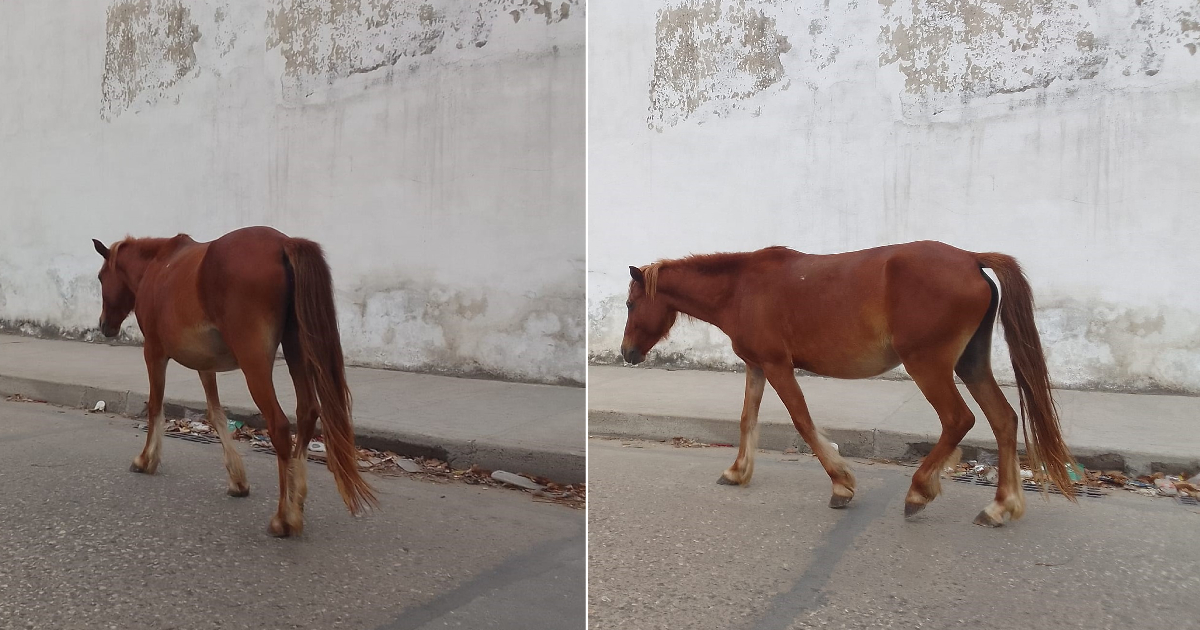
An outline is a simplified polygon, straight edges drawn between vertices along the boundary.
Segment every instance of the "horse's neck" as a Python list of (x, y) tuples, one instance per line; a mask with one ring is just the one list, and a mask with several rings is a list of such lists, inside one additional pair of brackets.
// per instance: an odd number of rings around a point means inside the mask
[(704, 273), (682, 266), (672, 268), (659, 279), (658, 291), (670, 300), (671, 306), (680, 312), (697, 319), (719, 326), (721, 318), (735, 279), (733, 272), (713, 273)]
[(148, 268), (158, 259), (164, 255), (175, 251), (189, 242), (195, 242), (183, 235), (179, 235), (184, 237), (141, 239), (129, 243), (124, 247), (129, 248), (131, 256), (127, 258), (127, 262), (124, 266), (131, 287), (136, 292)]

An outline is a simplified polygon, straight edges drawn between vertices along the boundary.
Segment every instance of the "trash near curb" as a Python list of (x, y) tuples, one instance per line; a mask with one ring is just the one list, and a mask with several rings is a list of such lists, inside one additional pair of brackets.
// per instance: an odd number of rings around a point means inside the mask
[[(1120, 471), (1100, 471), (1087, 469), (1077, 465), (1068, 468), (1068, 474), (1079, 496), (1098, 498), (1108, 495), (1107, 489), (1121, 489), (1147, 497), (1175, 497), (1181, 505), (1200, 505), (1200, 473), (1186, 480), (1184, 475), (1167, 475), (1162, 472), (1131, 478)], [(945, 473), (954, 481), (973, 485), (996, 486), (999, 475), (995, 460), (980, 459), (968, 461), (946, 469)], [(1032, 492), (1041, 492), (1047, 480), (1044, 475), (1035, 473), (1026, 462), (1022, 462), (1021, 477), (1024, 490)], [(1056, 494), (1062, 494), (1055, 485), (1047, 484), (1045, 491)]]
[(544, 487), (522, 476), (504, 471), (494, 471), (491, 475), (492, 478), (498, 481), (526, 489), (537, 491), (544, 490)]
[[(444, 483), (452, 481), (461, 481), (471, 485), (514, 488), (530, 491), (535, 501), (555, 503), (576, 509), (583, 509), (586, 504), (586, 484), (559, 485), (547, 479), (500, 471), (488, 471), (475, 466), (466, 470), (455, 470), (446, 462), (432, 458), (407, 458), (389, 451), (361, 448), (357, 450), (359, 470), (387, 476), (415, 476), (428, 481)], [(166, 436), (200, 443), (219, 444), (220, 440), (201, 414), (187, 412), (184, 418), (167, 420), (164, 429)], [(236, 427), (230, 422), (231, 434), (238, 441), (249, 442), (254, 451), (275, 456), (275, 451), (266, 431), (245, 426), (239, 422)], [(307, 456), (308, 461), (322, 464), (326, 463), (326, 447), (319, 436), (310, 441)], [(143, 431), (149, 429), (144, 422), (136, 426)]]

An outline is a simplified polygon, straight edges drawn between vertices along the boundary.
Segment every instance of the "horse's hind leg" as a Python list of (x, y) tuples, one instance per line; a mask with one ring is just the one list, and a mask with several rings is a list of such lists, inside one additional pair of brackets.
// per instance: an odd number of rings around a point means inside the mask
[(982, 510), (973, 522), (979, 525), (994, 527), (1004, 524), (1006, 516), (1014, 520), (1019, 519), (1025, 511), (1025, 498), (1021, 486), (1019, 461), (1017, 457), (1016, 440), (1018, 419), (1015, 411), (1006, 399), (991, 370), (990, 359), (991, 338), (995, 311), (993, 307), (968, 345), (956, 367), (956, 371), (984, 413), (996, 437), (999, 454), (999, 477), (994, 501)]
[(277, 457), (280, 496), (276, 515), (271, 519), (268, 530), (271, 535), (281, 537), (300, 534), (303, 528), (303, 516), (290, 496), (290, 472), (293, 447), (288, 419), (279, 404), (272, 380), (274, 349), (269, 353), (252, 353), (251, 357), (238, 357), (251, 395), (266, 421), (269, 435)]
[(162, 437), (164, 426), (163, 406), (165, 385), (165, 376), (168, 360), (166, 356), (158, 350), (157, 345), (148, 341), (144, 346), (144, 356), (147, 367), (150, 387), (148, 405), (148, 426), (146, 442), (142, 451), (133, 461), (130, 467), (131, 472), (154, 474), (160, 462)]
[(804, 440), (819, 460), (834, 484), (829, 506), (834, 509), (845, 507), (855, 494), (856, 482), (846, 463), (840, 455), (817, 431), (810, 416), (803, 394), (790, 364), (773, 366), (763, 366), (766, 378), (771, 384), (788, 410), (794, 425)]
[(905, 516), (912, 516), (919, 512), (941, 492), (940, 479), (941, 473), (948, 460), (955, 454), (959, 443), (974, 425), (974, 415), (961, 395), (954, 380), (952, 362), (926, 356), (925, 360), (905, 360), (905, 367), (925, 396), (937, 412), (942, 425), (942, 430), (939, 440), (914, 474), (910, 488), (905, 500)]
[(294, 325), (289, 325), (285, 332), (283, 340), (283, 351), (297, 393), (297, 437), (291, 463), (291, 491), (293, 502), (299, 511), (303, 512), (307, 491), (306, 475), (308, 446), (314, 434), (316, 422), (320, 414), (320, 407), (311, 376), (305, 366), (298, 338), (298, 331)]
[(243, 497), (248, 496), (250, 489), (242, 459), (234, 446), (233, 441), (229, 433), (227, 418), (219, 400), (216, 378), (215, 372), (198, 372), (206, 395), (207, 411), (207, 421), (217, 434), (220, 439), (223, 452), (224, 464), (229, 476), (228, 495), (235, 497)]
[(755, 451), (757, 447), (758, 429), (757, 425), (759, 410), (764, 391), (766, 379), (761, 368), (748, 365), (746, 371), (745, 399), (740, 422), (740, 442), (738, 454), (732, 466), (724, 472), (717, 483), (728, 485), (747, 485), (753, 476)]
[(999, 477), (994, 501), (981, 511), (973, 523), (980, 525), (994, 527), (1004, 525), (1006, 515), (1013, 520), (1021, 518), (1025, 510), (1025, 500), (1020, 478), (1020, 467), (1017, 455), (1016, 440), (1018, 419), (1015, 411), (1005, 398), (1000, 386), (989, 373), (987, 380), (966, 384), (969, 390), (984, 412), (996, 436), (999, 453)]

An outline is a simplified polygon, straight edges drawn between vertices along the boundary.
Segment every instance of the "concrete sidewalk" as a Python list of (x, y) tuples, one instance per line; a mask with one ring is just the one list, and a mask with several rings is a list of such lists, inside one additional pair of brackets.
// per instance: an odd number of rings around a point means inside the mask
[[(581, 388), (534, 385), (437, 376), (376, 369), (348, 368), (347, 375), (354, 400), (354, 423), (359, 445), (407, 454), (439, 457), (460, 468), (475, 464), (488, 469), (501, 469), (544, 476), (567, 484), (586, 480), (585, 391)], [(0, 335), (0, 395), (18, 394), (59, 405), (90, 408), (99, 400), (106, 401), (106, 411), (132, 416), (144, 415), (148, 396), (148, 381), (141, 348)], [(207, 405), (197, 373), (172, 362), (167, 373), (166, 395), (168, 417), (178, 417), (186, 409), (203, 413)], [(240, 371), (218, 374), (220, 397), (230, 416), (261, 428), (263, 424)], [(295, 393), (284, 361), (277, 361), (274, 379), (282, 408), (294, 418)]]
[[(685, 437), (706, 442), (738, 444), (738, 422), (744, 394), (745, 374), (603, 366), (590, 366), (588, 376), (589, 434), (656, 439)], [(1079, 461), (1090, 468), (1123, 469), (1139, 474), (1159, 469), (1174, 473), (1200, 470), (1200, 398), (1194, 397), (1055, 390), (1065, 439)], [(925, 455), (938, 437), (941, 427), (933, 410), (912, 381), (859, 380), (851, 381), (801, 376), (800, 384), (815, 422), (847, 456), (905, 460)], [(806, 450), (777, 394), (768, 385), (760, 413), (760, 448), (778, 450), (793, 446)], [(995, 451), (995, 439), (985, 418), (964, 388), (962, 393), (976, 414), (976, 423), (963, 443), (965, 457), (974, 458), (977, 449)], [(1018, 409), (1016, 389), (1004, 388), (1011, 403)]]

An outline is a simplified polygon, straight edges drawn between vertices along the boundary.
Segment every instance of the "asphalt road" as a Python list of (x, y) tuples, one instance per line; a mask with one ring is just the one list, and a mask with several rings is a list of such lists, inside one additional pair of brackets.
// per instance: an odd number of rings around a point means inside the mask
[(118, 628), (122, 629), (349, 628), (410, 630), (436, 628), (583, 628), (585, 607), (584, 513), (561, 506), (535, 502), (526, 494), (503, 489), (371, 475), (383, 508), (362, 518), (351, 518), (337, 494), (331, 476), (323, 466), (310, 464), (305, 533), (297, 539), (273, 539), (265, 531), (278, 499), (275, 459), (241, 446), (252, 488), (249, 498), (226, 497), (226, 478), (219, 446), (165, 438), (163, 462), (155, 477), (127, 472), (145, 437), (131, 420), (30, 403), (0, 402), (0, 628)]
[(1025, 518), (1000, 529), (972, 526), (972, 519), (990, 499), (993, 489), (943, 481), (944, 494), (910, 522), (903, 520), (903, 502), (912, 468), (850, 460), (860, 489), (848, 510), (829, 510), (830, 481), (814, 458), (759, 452), (753, 482), (743, 489), (714, 483), (737, 453), (731, 448), (675, 448), (664, 444), (593, 439), (589, 443), (589, 628), (684, 629), (886, 628), (1053, 629), (1200, 628), (1200, 507), (1185, 507), (1171, 499), (1142, 497), (1118, 490), (1103, 498), (1082, 498), (1077, 506), (1060, 497), (1029, 494)]

